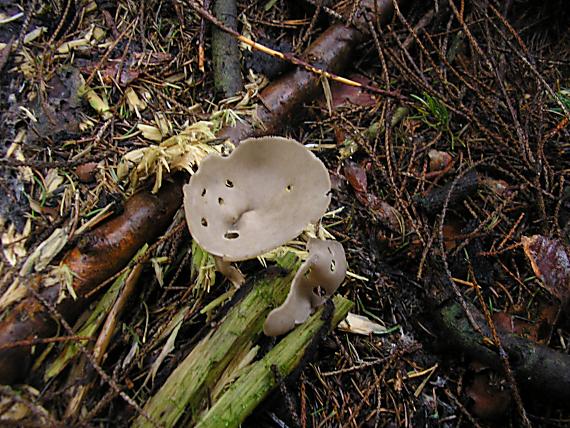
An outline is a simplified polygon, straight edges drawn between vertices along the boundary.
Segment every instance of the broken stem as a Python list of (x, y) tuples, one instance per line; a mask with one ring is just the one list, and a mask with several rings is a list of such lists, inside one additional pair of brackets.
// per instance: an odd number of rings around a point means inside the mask
[[(285, 378), (293, 372), (302, 361), (306, 351), (321, 329), (326, 328), (327, 324), (323, 318), (324, 308), (322, 307), (308, 320), (299, 326), (284, 338), (262, 359), (253, 363), (245, 369), (243, 373), (215, 403), (197, 424), (197, 428), (238, 427), (245, 419), (268, 395), (278, 384), (281, 378)], [(345, 318), (352, 305), (350, 301), (341, 296), (336, 296), (333, 300), (335, 307), (330, 326), (334, 327)]]
[[(154, 396), (149, 399), (144, 407), (145, 412), (153, 421), (157, 421), (162, 426), (173, 427), (187, 410), (194, 420), (207, 407), (209, 395), (207, 391), (215, 386), (226, 368), (236, 356), (242, 354), (262, 333), (264, 320), (271, 309), (281, 304), (285, 299), (294, 273), (299, 266), (299, 262), (294, 255), (288, 254), (279, 261), (280, 265), (290, 272), (285, 276), (266, 275), (253, 283), (251, 292), (230, 310), (223, 321), (193, 348), (189, 355), (181, 362)], [(149, 421), (141, 415), (134, 422), (132, 426), (136, 428), (152, 426)]]

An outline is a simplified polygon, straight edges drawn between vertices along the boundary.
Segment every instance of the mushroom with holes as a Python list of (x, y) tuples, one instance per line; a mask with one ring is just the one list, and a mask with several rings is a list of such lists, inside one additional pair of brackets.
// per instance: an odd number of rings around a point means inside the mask
[(328, 240), (310, 239), (307, 246), (310, 256), (302, 265), (294, 277), (290, 292), (285, 301), (281, 306), (270, 312), (264, 324), (264, 333), (269, 336), (276, 336), (284, 334), (291, 330), (298, 324), (305, 322), (315, 307), (321, 305), (325, 299), (331, 296), (341, 284), (345, 277), (347, 269), (347, 264), (344, 249), (339, 242)]
[[(238, 286), (243, 282), (243, 276), (230, 262), (252, 259), (284, 244), (301, 234), (308, 224), (317, 222), (324, 214), (330, 202), (331, 183), (327, 169), (315, 155), (295, 140), (279, 137), (263, 137), (244, 140), (229, 156), (210, 155), (203, 160), (198, 170), (184, 187), (184, 207), (190, 232), (199, 245), (215, 257), (218, 270)], [(337, 288), (346, 272), (346, 262), (341, 244), (316, 240), (310, 246), (313, 260), (326, 260), (319, 249), (324, 248), (331, 252), (327, 257), (339, 256), (330, 260), (329, 267), (334, 278), (343, 276), (334, 287), (330, 286), (333, 282), (324, 281), (319, 285), (328, 297)], [(303, 302), (302, 316), (295, 317), (293, 324), (307, 317), (313, 307), (323, 300), (312, 295), (308, 308)], [(320, 267), (315, 265), (315, 274), (320, 278), (325, 278)], [(301, 301), (296, 296), (287, 300)]]
[(330, 180), (327, 169), (316, 156), (295, 140), (279, 137), (264, 137), (244, 140), (227, 158), (212, 154), (202, 161), (198, 171), (184, 187), (184, 205), (188, 224), (191, 234), (201, 247), (218, 258), (218, 265), (224, 270), (231, 269), (228, 262), (250, 259), (265, 253), (298, 236), (308, 224), (317, 222), (325, 212), (330, 202)]

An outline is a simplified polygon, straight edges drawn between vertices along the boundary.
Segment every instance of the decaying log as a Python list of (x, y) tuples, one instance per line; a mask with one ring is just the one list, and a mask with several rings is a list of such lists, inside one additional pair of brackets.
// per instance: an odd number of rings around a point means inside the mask
[[(284, 378), (296, 370), (311, 342), (327, 324), (323, 317), (324, 308), (322, 308), (304, 323), (279, 342), (265, 357), (245, 368), (240, 376), (200, 419), (197, 424), (196, 428), (215, 428), (221, 426), (232, 428), (237, 428), (269, 394), (276, 387), (280, 380), (279, 378)], [(340, 296), (333, 298), (334, 312), (330, 321), (330, 326), (335, 326), (345, 318), (353, 304), (348, 300)]]
[[(266, 274), (258, 280), (251, 281), (245, 287), (251, 286), (251, 291), (229, 311), (222, 323), (199, 342), (171, 374), (155, 395), (147, 401), (144, 410), (153, 422), (165, 427), (173, 427), (185, 412), (189, 412), (192, 419), (196, 419), (201, 412), (208, 405), (209, 393), (214, 387), (230, 363), (236, 356), (245, 354), (262, 333), (264, 320), (271, 309), (278, 306), (284, 301), (295, 272), (299, 266), (299, 261), (289, 253), (279, 264), (288, 271), (287, 275)], [(134, 421), (133, 428), (153, 426), (142, 414)]]
[[(532, 396), (545, 398), (563, 403), (568, 403), (570, 399), (570, 355), (555, 350), (514, 334), (499, 331), (501, 342), (508, 356), (514, 376), (524, 392)], [(455, 303), (446, 303), (436, 313), (437, 321), (441, 329), (439, 336), (456, 352), (460, 350), (472, 358), (487, 364), (497, 370), (502, 371), (501, 359), (498, 350), (486, 346), (480, 333), (473, 328), (461, 306)], [(491, 333), (483, 316), (476, 308), (470, 306), (470, 312), (479, 328), (487, 337), (491, 337)]]
[[(57, 308), (66, 319), (73, 321), (86, 306), (85, 296), (101, 283), (112, 276), (125, 266), (143, 244), (154, 241), (168, 226), (182, 199), (180, 183), (167, 183), (156, 196), (146, 190), (136, 194), (127, 201), (122, 214), (104, 224), (82, 238), (79, 243), (62, 261), (74, 274), (73, 287), (79, 300), (74, 300), (68, 296), (58, 303)], [(56, 333), (57, 327), (43, 306), (32, 297), (28, 297), (13, 307), (0, 323), (0, 344), (39, 337), (47, 337)], [(32, 359), (31, 347), (24, 347), (0, 350), (0, 383), (12, 383), (22, 380), (27, 373)], [(41, 294), (47, 301), (55, 304), (60, 294), (60, 284), (40, 289)]]

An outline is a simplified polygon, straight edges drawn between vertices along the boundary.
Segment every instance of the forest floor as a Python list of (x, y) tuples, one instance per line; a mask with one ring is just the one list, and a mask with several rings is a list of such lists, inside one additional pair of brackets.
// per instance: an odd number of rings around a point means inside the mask
[[(268, 130), (303, 143), (325, 163), (333, 183), (332, 202), (321, 226), (345, 247), (350, 272), (338, 293), (353, 302), (349, 322), (318, 334), (297, 368), (251, 414), (243, 426), (283, 427), (570, 426), (570, 324), (567, 310), (570, 298), (570, 12), (567, 1), (410, 0), (402, 3), (387, 22), (368, 21), (362, 30), (368, 32), (336, 73), (368, 87), (347, 86), (334, 76), (316, 75), (318, 91), (299, 96), (294, 107), (298, 114), (281, 116)], [(231, 283), (216, 274), (211, 258), (192, 242), (180, 204), (179, 188), (169, 201), (125, 203), (141, 190), (163, 194), (210, 152), (231, 147), (218, 132), (254, 120), (263, 89), (296, 71), (293, 56), (318, 67), (327, 60), (302, 54), (332, 24), (350, 25), (361, 2), (237, 1), (239, 34), (290, 56), (281, 61), (240, 42), (242, 87), (236, 96), (225, 98), (215, 90), (210, 33), (217, 26), (198, 12), (193, 1), (0, 1), (0, 373), (0, 423), (9, 426), (129, 426), (178, 365), (238, 300)], [(75, 288), (84, 264), (100, 271), (84, 291)], [(255, 259), (239, 265), (248, 278), (256, 278), (268, 269)], [(89, 250), (100, 244), (117, 247), (102, 260), (91, 261)], [(153, 208), (161, 219), (123, 233)], [(260, 338), (258, 359), (279, 341)], [(100, 331), (113, 308), (119, 312), (110, 331)], [(15, 331), (32, 318), (33, 329), (20, 334)], [(181, 147), (187, 162), (183, 164), (173, 151)], [(115, 303), (124, 289), (130, 290), (122, 304)], [(197, 417), (187, 411), (179, 425)], [(59, 328), (44, 333), (53, 318)], [(114, 217), (122, 221), (104, 229)]]

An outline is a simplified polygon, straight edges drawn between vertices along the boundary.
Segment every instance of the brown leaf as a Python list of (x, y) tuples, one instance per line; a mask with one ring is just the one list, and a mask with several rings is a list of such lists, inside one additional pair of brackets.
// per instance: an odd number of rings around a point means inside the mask
[(371, 194), (366, 194), (367, 205), (371, 210), (378, 218), (380, 222), (394, 232), (399, 232), (401, 228), (400, 227), (400, 215), (396, 209), (376, 196)]
[[(375, 106), (377, 101), (374, 96), (361, 88), (340, 83), (336, 81), (331, 82), (332, 102), (332, 108), (334, 109), (347, 104), (351, 104), (359, 106)], [(371, 80), (360, 74), (351, 74), (348, 78), (351, 80), (367, 85), (371, 84)]]
[[(93, 71), (98, 70), (102, 80), (105, 84), (112, 84), (116, 78), (121, 87), (124, 87), (136, 80), (140, 76), (140, 72), (129, 67), (128, 65), (119, 63), (114, 63), (102, 68), (98, 69), (95, 64), (87, 66), (81, 68), (81, 71), (86, 74), (91, 74)], [(119, 76), (116, 75), (120, 72)]]
[(559, 313), (559, 304), (540, 304), (537, 313), (530, 320), (512, 313), (512, 309), (508, 312), (501, 311), (493, 314), (493, 321), (498, 330), (521, 336), (540, 344), (547, 344), (554, 324), (555, 324)]
[(491, 191), (500, 196), (509, 196), (512, 192), (511, 188), (508, 183), (504, 180), (500, 179), (488, 178), (484, 178), (483, 182)]
[(534, 323), (518, 317), (513, 316), (505, 312), (501, 311), (493, 314), (493, 320), (498, 329), (524, 337), (537, 342), (539, 341), (538, 332), (539, 323)]
[(460, 238), (460, 228), (455, 224), (443, 224), (443, 231), (444, 245), (447, 251), (454, 249), (457, 245)]
[(79, 181), (86, 183), (91, 183), (95, 181), (97, 170), (98, 162), (88, 162), (83, 164), (79, 165), (75, 168), (75, 172), (78, 177)]
[(467, 395), (473, 402), (469, 409), (478, 417), (484, 419), (499, 419), (505, 414), (509, 407), (511, 402), (511, 398), (509, 390), (505, 387), (503, 388), (499, 381), (491, 370), (482, 370), (476, 373), (471, 384), (467, 386), (466, 391)]
[(522, 242), (524, 251), (530, 262), (535, 275), (541, 279), (545, 288), (553, 295), (566, 304), (570, 298), (570, 252), (566, 246), (559, 240), (545, 237), (540, 235), (535, 235), (531, 237), (522, 237)]
[(347, 161), (344, 166), (344, 174), (348, 181), (357, 193), (365, 193), (367, 190), (367, 177), (364, 168), (353, 162)]
[(429, 170), (430, 172), (426, 174), (426, 178), (429, 179), (435, 178), (443, 175), (451, 169), (453, 165), (453, 158), (449, 153), (432, 149), (428, 152), (429, 162)]

